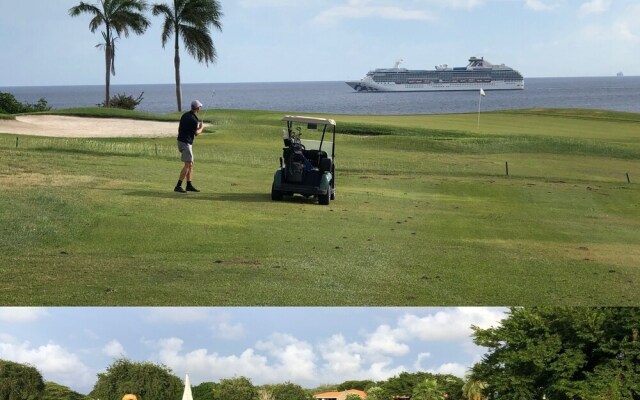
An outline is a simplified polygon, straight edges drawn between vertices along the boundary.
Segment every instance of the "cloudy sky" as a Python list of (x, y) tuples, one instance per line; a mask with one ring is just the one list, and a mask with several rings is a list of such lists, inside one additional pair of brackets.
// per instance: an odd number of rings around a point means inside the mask
[[(612, 76), (620, 70), (627, 75), (640, 75), (640, 2), (635, 0), (231, 0), (220, 0), (223, 11), (223, 31), (212, 34), (220, 57), (218, 62), (206, 68), (183, 53), (182, 83), (265, 82), (294, 81), (335, 81), (361, 78), (369, 69), (393, 65), (396, 59), (403, 59), (406, 68), (431, 68), (437, 65), (464, 66), (470, 56), (483, 56), (493, 63), (504, 63), (517, 69), (527, 77), (574, 76)], [(103, 55), (95, 47), (102, 39), (99, 32), (92, 34), (88, 28), (90, 16), (68, 17), (68, 9), (77, 4), (78, 0), (37, 0), (14, 2), (2, 0), (0, 4), (0, 49), (4, 57), (0, 67), (0, 86), (104, 84)], [(160, 46), (160, 17), (149, 16), (152, 26), (143, 37), (122, 38), (117, 43), (115, 84), (173, 83), (173, 49)]]
[(401, 372), (428, 371), (438, 373), (451, 373), (461, 377), (484, 353), (484, 349), (474, 345), (471, 339), (471, 325), (483, 327), (495, 326), (504, 316), (505, 309), (490, 308), (143, 308), (0, 308), (0, 359), (30, 364), (38, 368), (45, 379), (63, 384), (81, 393), (89, 393), (96, 380), (96, 373), (104, 370), (117, 358), (124, 357), (136, 361), (149, 361), (166, 365), (182, 378), (188, 373), (193, 384), (237, 376), (247, 376), (255, 384), (294, 382), (309, 388), (328, 383), (338, 383), (352, 379), (384, 380)]

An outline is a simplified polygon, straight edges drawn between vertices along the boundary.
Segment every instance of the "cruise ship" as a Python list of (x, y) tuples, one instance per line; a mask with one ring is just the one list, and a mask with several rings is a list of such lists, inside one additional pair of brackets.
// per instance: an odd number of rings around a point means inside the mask
[(524, 79), (521, 73), (503, 64), (497, 65), (492, 64), (482, 57), (470, 57), (468, 66), (450, 68), (447, 64), (436, 66), (434, 70), (410, 70), (398, 67), (403, 60), (398, 60), (393, 68), (376, 69), (367, 73), (365, 77), (359, 81), (346, 81), (348, 85), (358, 92), (372, 92), (385, 91), (389, 92), (406, 91), (466, 91), (483, 89), (484, 90), (524, 90)]

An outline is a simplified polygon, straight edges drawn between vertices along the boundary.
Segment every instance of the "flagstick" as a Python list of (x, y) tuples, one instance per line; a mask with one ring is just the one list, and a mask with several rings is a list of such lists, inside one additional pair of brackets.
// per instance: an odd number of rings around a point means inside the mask
[(481, 101), (482, 98), (485, 94), (483, 89), (481, 87), (480, 89), (479, 96), (478, 115), (477, 128), (479, 131), (480, 119)]
[(482, 95), (481, 93), (479, 96), (478, 114), (477, 124), (477, 128), (479, 131), (480, 119), (480, 111)]

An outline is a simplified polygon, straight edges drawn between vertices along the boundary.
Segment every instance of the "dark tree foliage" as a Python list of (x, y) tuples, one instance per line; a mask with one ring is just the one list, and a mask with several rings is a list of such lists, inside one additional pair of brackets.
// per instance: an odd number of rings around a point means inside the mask
[(282, 384), (276, 384), (271, 386), (272, 400), (310, 400), (311, 398), (303, 388), (299, 385), (290, 382), (286, 382)]
[(257, 387), (254, 386), (248, 378), (242, 376), (239, 377), (221, 380), (215, 392), (215, 400), (259, 400), (259, 393)]
[(531, 399), (576, 400), (581, 399), (640, 400), (640, 308), (549, 308), (512, 308), (499, 327), (484, 329), (474, 327), (474, 343), (489, 349), (480, 363), (473, 366), (472, 377), (488, 384), (485, 394), (491, 399), (510, 400)]
[(218, 385), (212, 382), (204, 382), (194, 387), (193, 386), (192, 390), (193, 400), (215, 400), (214, 393)]
[(34, 112), (44, 111), (48, 111), (52, 108), (48, 106), (47, 101), (43, 98), (39, 99), (36, 104), (22, 103), (17, 100), (14, 95), (10, 93), (0, 92), (0, 113), (7, 114), (16, 114)]
[(413, 373), (403, 372), (385, 381), (377, 383), (391, 398), (399, 396), (411, 396), (416, 386), (422, 383), (426, 380), (432, 380), (436, 382), (441, 390), (448, 395), (447, 400), (458, 400), (462, 399), (462, 387), (465, 383), (462, 379), (449, 374), (433, 374), (426, 372), (419, 372)]
[(133, 362), (126, 359), (118, 359), (109, 366), (106, 372), (98, 374), (98, 379), (90, 396), (95, 399), (121, 399), (124, 394), (131, 393), (144, 400), (180, 400), (184, 387), (182, 382), (168, 367), (147, 362)]
[(379, 385), (388, 392), (392, 397), (401, 396), (411, 396), (416, 385), (428, 379), (433, 379), (435, 375), (425, 372), (421, 372), (413, 373), (403, 372), (398, 375), (390, 378), (386, 381), (383, 382)]
[(45, 382), (44, 394), (41, 400), (85, 400), (89, 399), (86, 396), (73, 391), (67, 387), (53, 382)]
[(45, 387), (43, 379), (39, 371), (33, 366), (21, 364), (9, 361), (0, 360), (0, 400), (42, 400)]
[(365, 391), (370, 388), (376, 385), (374, 381), (368, 380), (349, 380), (339, 384), (337, 390), (342, 391), (351, 389), (355, 389)]

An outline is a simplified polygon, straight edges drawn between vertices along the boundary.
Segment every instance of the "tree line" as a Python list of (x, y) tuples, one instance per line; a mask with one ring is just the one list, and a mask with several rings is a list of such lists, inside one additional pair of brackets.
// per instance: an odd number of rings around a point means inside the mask
[[(464, 380), (456, 376), (423, 372), (404, 372), (383, 381), (363, 380), (349, 380), (339, 384), (307, 389), (290, 382), (268, 385), (256, 386), (246, 377), (223, 379), (218, 382), (204, 382), (192, 388), (194, 400), (311, 400), (314, 393), (355, 389), (366, 391), (368, 400), (391, 400), (401, 398), (416, 400), (618, 400), (640, 400), (640, 308), (543, 307), (539, 308), (511, 308), (499, 326), (485, 329), (473, 326), (473, 341), (488, 350), (481, 360), (473, 366)], [(0, 400), (120, 400), (125, 393), (135, 393), (140, 400), (180, 400), (184, 384), (168, 367), (147, 362), (136, 362), (124, 359), (114, 361), (98, 378), (91, 393), (85, 396), (52, 382), (44, 382), (36, 367), (0, 360)], [(346, 400), (361, 400), (357, 395), (349, 395)]]
[(163, 17), (161, 40), (163, 49), (173, 35), (174, 55), (174, 63), (177, 107), (178, 111), (182, 110), (182, 104), (180, 69), (180, 42), (184, 43), (186, 51), (198, 61), (207, 65), (217, 60), (217, 53), (211, 35), (210, 26), (222, 32), (221, 20), (223, 15), (220, 3), (216, 0), (173, 0), (172, 4), (162, 3), (154, 4), (150, 7), (145, 0), (101, 0), (96, 4), (83, 2), (69, 9), (69, 15), (75, 17), (85, 13), (92, 16), (89, 25), (89, 30), (93, 33), (102, 28), (101, 33), (103, 41), (95, 47), (104, 48), (105, 68), (105, 108), (110, 106), (110, 84), (111, 76), (116, 74), (115, 65), (116, 41), (122, 37), (129, 37), (131, 31), (137, 35), (143, 34), (151, 24), (145, 13), (150, 9), (154, 16), (159, 16)]

